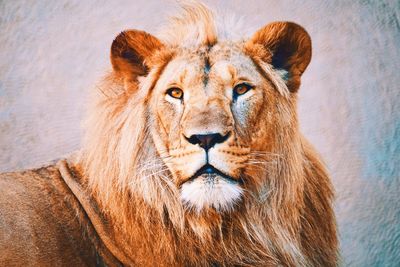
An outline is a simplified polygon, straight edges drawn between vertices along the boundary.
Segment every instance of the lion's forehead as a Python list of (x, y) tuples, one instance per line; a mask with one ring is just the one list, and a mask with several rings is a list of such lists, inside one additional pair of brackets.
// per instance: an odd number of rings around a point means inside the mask
[(223, 80), (227, 83), (238, 78), (247, 76), (250, 80), (250, 78), (257, 80), (255, 82), (259, 81), (260, 76), (253, 62), (249, 56), (244, 52), (241, 46), (236, 46), (234, 45), (230, 46), (228, 44), (224, 45), (218, 45), (213, 47), (210, 52), (208, 58), (210, 66), (209, 74), (211, 79), (215, 77)]
[(260, 82), (261, 76), (258, 72), (256, 67), (249, 56), (245, 54), (243, 50), (239, 44), (234, 44), (228, 43), (226, 44), (219, 44), (206, 50), (200, 49), (192, 51), (186, 50), (181, 51), (169, 62), (160, 78), (159, 82), (165, 86), (173, 84), (182, 86), (184, 90), (193, 89), (197, 87), (203, 87), (208, 83), (216, 85), (220, 84), (225, 85), (231, 85), (235, 80), (242, 77), (246, 77), (256, 83)]

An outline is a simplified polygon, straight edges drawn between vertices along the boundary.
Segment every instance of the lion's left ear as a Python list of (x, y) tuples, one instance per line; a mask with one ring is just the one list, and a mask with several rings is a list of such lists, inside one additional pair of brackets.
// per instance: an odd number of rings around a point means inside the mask
[(127, 78), (132, 80), (136, 80), (138, 76), (142, 76), (147, 74), (149, 70), (147, 61), (155, 52), (163, 47), (163, 44), (155, 37), (143, 31), (133, 30), (128, 30), (119, 34), (112, 43), (111, 50), (111, 61), (114, 71), (121, 74)]
[(287, 86), (291, 92), (296, 92), (300, 85), (300, 78), (311, 60), (311, 39), (305, 29), (298, 25), (292, 22), (275, 22), (267, 25), (255, 33), (249, 41), (249, 43), (261, 45), (265, 49), (266, 55), (263, 59), (268, 63), (273, 65), (274, 69), (282, 69), (286, 71), (288, 75), (286, 81)]

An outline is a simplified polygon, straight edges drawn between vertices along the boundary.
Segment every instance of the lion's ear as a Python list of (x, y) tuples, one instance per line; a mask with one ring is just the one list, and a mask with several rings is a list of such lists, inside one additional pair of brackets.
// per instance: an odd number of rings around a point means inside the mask
[(123, 74), (127, 78), (135, 80), (138, 76), (142, 76), (148, 74), (148, 65), (146, 65), (146, 61), (152, 54), (163, 46), (161, 42), (155, 37), (143, 31), (133, 30), (128, 30), (119, 34), (112, 43), (111, 50), (111, 61), (114, 71)]
[(291, 92), (296, 92), (300, 85), (300, 77), (308, 65), (311, 59), (312, 50), (311, 45), (311, 39), (306, 30), (294, 22), (275, 22), (267, 25), (255, 33), (249, 42), (263, 46), (267, 53), (264, 59), (267, 63), (272, 64), (275, 69), (282, 69), (288, 72), (287, 73), (286, 84)]

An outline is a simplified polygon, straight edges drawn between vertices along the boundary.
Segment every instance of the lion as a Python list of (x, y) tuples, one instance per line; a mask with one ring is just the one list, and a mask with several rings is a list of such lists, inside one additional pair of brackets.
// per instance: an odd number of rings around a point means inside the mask
[(35, 170), (2, 174), (0, 181), (0, 266), (336, 266), (338, 262), (338, 246), (335, 218), (332, 206), (334, 192), (327, 171), (316, 152), (300, 133), (296, 109), (300, 79), (311, 59), (311, 38), (302, 27), (292, 22), (272, 22), (246, 37), (246, 31), (228, 23), (203, 4), (184, 4), (183, 13), (171, 19), (170, 25), (162, 30), (157, 37), (141, 30), (127, 30), (117, 36), (111, 46), (111, 70), (94, 94), (85, 122), (86, 132), (81, 150), (75, 155)]

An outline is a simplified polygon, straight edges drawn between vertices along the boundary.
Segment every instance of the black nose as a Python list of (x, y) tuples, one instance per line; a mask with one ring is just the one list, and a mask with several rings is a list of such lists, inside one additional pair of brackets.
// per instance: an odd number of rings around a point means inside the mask
[(186, 136), (186, 138), (190, 143), (195, 144), (199, 144), (203, 149), (207, 150), (211, 148), (216, 144), (218, 143), (222, 143), (228, 139), (229, 135), (229, 133), (225, 135), (224, 136), (218, 133), (212, 133), (210, 134), (204, 134), (193, 135), (188, 138)]

